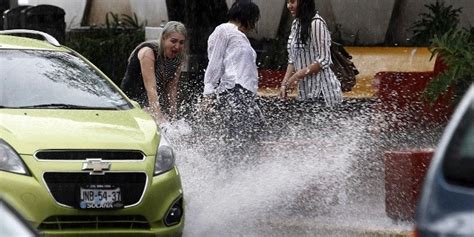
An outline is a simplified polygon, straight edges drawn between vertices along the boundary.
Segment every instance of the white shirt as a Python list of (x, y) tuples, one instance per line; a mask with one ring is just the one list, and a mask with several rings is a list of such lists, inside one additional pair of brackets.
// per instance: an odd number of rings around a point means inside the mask
[(256, 52), (251, 46), (249, 41), (245, 34), (238, 30), (237, 26), (231, 23), (223, 23), (215, 28), (214, 32), (209, 36), (208, 43), (208, 55), (209, 61), (204, 78), (204, 95), (223, 92), (234, 87), (236, 83), (253, 93), (257, 93), (258, 85), (258, 73), (256, 63)]
[(330, 106), (340, 103), (342, 100), (342, 92), (340, 83), (333, 72), (330, 67), (331, 61), (330, 49), (331, 41), (330, 33), (323, 19), (316, 13), (311, 23), (311, 30), (309, 36), (309, 41), (304, 45), (299, 39), (299, 32), (301, 28), (300, 22), (297, 18), (293, 21), (287, 46), (288, 52), (289, 64), (293, 64), (296, 71), (308, 67), (310, 64), (318, 62), (321, 66), (321, 70), (316, 74), (308, 75), (301, 81), (298, 84), (299, 99), (306, 100), (318, 97), (322, 95), (327, 105)]

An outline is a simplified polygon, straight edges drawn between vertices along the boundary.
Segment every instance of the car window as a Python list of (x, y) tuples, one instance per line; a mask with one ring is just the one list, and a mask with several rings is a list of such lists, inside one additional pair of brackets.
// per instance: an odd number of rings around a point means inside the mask
[(0, 107), (27, 108), (31, 107), (40, 108), (51, 108), (55, 106), (67, 106), (64, 108), (85, 108), (122, 109), (131, 108), (131, 106), (121, 94), (104, 78), (92, 67), (81, 59), (69, 53), (51, 51), (29, 50), (0, 50)]
[(474, 187), (474, 110), (472, 104), (464, 115), (456, 129), (446, 151), (443, 163), (444, 174), (448, 181), (458, 184), (466, 186)]

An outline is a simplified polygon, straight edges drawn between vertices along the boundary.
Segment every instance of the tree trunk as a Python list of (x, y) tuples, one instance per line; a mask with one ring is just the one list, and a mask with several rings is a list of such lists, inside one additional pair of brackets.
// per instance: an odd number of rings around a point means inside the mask
[(226, 21), (226, 15), (228, 9), (225, 0), (208, 0), (206, 4), (201, 0), (185, 0), (185, 13), (184, 22), (189, 30), (190, 36), (190, 53), (195, 54), (205, 54), (207, 47), (207, 39), (208, 37), (216, 26)]
[(182, 81), (180, 85), (180, 96), (179, 100), (182, 105), (180, 108), (181, 113), (185, 115), (191, 113), (196, 98), (202, 93), (203, 87), (204, 70), (207, 66), (207, 39), (216, 26), (226, 21), (226, 17), (228, 9), (225, 0), (179, 0), (176, 2), (173, 0), (167, 2), (173, 2), (172, 9), (184, 2), (184, 16), (177, 13), (169, 14), (170, 18), (178, 19), (182, 18), (188, 32), (189, 44), (187, 72), (187, 79)]
[(168, 11), (168, 17), (170, 21), (177, 21), (184, 22), (185, 16), (185, 11), (182, 10), (185, 8), (185, 0), (166, 0), (166, 3)]
[(88, 26), (89, 24), (89, 17), (91, 12), (91, 8), (93, 0), (86, 0), (86, 3), (83, 16), (81, 22), (81, 26)]
[(385, 37), (385, 44), (390, 45), (397, 44), (397, 36), (400, 32), (401, 29), (400, 24), (402, 20), (402, 12), (403, 8), (406, 4), (407, 0), (395, 0), (395, 1), (391, 16), (387, 30)]
[(10, 1), (8, 0), (0, 0), (0, 30), (2, 30), (4, 26), (3, 12), (9, 9), (10, 9)]

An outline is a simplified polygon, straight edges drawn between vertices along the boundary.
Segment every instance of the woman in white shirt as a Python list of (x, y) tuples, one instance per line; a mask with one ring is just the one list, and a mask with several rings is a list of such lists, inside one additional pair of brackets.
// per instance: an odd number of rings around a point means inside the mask
[(216, 27), (208, 40), (208, 55), (209, 61), (204, 78), (204, 90), (203, 94), (206, 100), (215, 100), (215, 107), (217, 112), (213, 129), (217, 132), (224, 132), (225, 141), (229, 143), (234, 147), (241, 147), (244, 151), (247, 141), (256, 141), (259, 134), (259, 129), (263, 123), (263, 118), (256, 101), (256, 95), (258, 87), (258, 75), (256, 63), (256, 53), (245, 34), (254, 29), (257, 22), (260, 16), (260, 12), (258, 6), (249, 0), (236, 0), (227, 13), (228, 21)]
[(281, 84), (280, 95), (281, 98), (286, 98), (288, 89), (294, 82), (298, 82), (298, 99), (305, 101), (310, 101), (319, 102), (328, 106), (333, 106), (342, 102), (342, 92), (340, 83), (333, 72), (330, 67), (331, 61), (330, 51), (331, 39), (329, 31), (325, 22), (321, 16), (316, 13), (314, 0), (288, 0), (287, 7), (292, 15), (295, 19), (292, 24), (291, 31), (288, 41), (287, 47), (288, 51), (288, 65), (286, 73)]

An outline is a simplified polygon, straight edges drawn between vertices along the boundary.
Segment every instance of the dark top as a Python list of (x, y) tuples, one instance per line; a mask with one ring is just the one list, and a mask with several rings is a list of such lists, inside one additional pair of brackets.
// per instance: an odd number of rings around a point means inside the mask
[[(129, 98), (135, 100), (143, 107), (148, 106), (148, 99), (144, 85), (138, 54), (139, 50), (146, 46), (153, 50), (155, 57), (155, 73), (158, 95), (160, 99), (160, 105), (164, 110), (165, 113), (169, 106), (165, 106), (168, 104), (167, 96), (162, 95), (167, 95), (166, 86), (170, 81), (174, 79), (177, 70), (182, 60), (179, 56), (173, 59), (165, 59), (163, 57), (159, 56), (159, 47), (157, 43), (149, 42), (144, 42), (137, 47), (130, 56), (126, 71), (120, 87)], [(164, 60), (164, 64), (161, 62)], [(163, 77), (163, 71), (165, 75)]]

